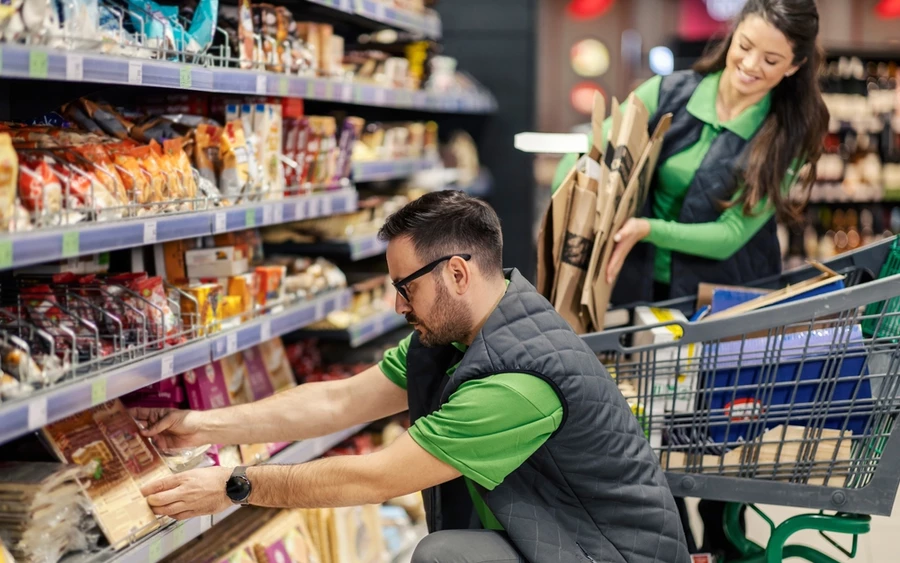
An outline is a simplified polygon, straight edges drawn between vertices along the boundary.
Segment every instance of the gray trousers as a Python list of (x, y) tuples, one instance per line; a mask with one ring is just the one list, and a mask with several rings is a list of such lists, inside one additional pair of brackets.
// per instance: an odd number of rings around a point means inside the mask
[(411, 563), (525, 563), (525, 559), (513, 547), (504, 534), (489, 530), (449, 530), (428, 534), (418, 545), (412, 557)]

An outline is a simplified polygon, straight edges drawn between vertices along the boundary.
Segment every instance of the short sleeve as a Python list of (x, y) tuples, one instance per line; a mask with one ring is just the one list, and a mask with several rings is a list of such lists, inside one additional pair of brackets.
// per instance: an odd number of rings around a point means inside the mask
[(407, 389), (407, 355), (413, 333), (409, 333), (411, 334), (399, 342), (398, 346), (390, 349), (385, 352), (379, 366), (380, 369), (388, 379), (398, 386), (403, 389)]

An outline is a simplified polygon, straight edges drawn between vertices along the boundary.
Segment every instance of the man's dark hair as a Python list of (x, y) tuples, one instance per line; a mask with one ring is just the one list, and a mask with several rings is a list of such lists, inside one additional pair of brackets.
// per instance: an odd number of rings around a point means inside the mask
[(381, 240), (389, 242), (400, 237), (409, 237), (420, 260), (427, 263), (450, 254), (470, 254), (486, 277), (502, 276), (502, 238), (500, 221), (493, 209), (485, 202), (458, 191), (446, 190), (427, 194), (411, 202), (387, 218), (378, 235)]

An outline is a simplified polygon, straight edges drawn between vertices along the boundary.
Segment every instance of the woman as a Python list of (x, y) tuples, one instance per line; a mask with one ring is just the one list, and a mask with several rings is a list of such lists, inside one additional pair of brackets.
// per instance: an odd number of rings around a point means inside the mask
[[(775, 220), (798, 221), (802, 205), (792, 204), (789, 194), (802, 162), (809, 166), (800, 191), (807, 195), (813, 181), (829, 117), (818, 86), (818, 71), (823, 55), (816, 42), (819, 22), (815, 0), (748, 0), (726, 39), (694, 65), (693, 70), (651, 79), (634, 91), (650, 111), (652, 131), (659, 116), (671, 112), (674, 120), (665, 138), (647, 204), (638, 218), (630, 219), (614, 237), (616, 244), (608, 270), (610, 283), (618, 277), (612, 301), (621, 304), (694, 295), (700, 282), (738, 285), (782, 272)], [(720, 524), (704, 518), (714, 526), (706, 526), (704, 548), (715, 551), (726, 547)], [(560, 164), (553, 186), (555, 191), (577, 156), (571, 154)], [(702, 503), (701, 511), (721, 521), (722, 503)]]

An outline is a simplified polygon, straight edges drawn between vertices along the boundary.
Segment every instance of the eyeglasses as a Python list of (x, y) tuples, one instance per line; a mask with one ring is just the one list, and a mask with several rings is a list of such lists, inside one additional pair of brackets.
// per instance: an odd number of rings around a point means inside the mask
[(455, 254), (439, 258), (430, 263), (408, 276), (398, 281), (393, 283), (393, 285), (399, 294), (408, 302), (410, 301), (406, 286), (413, 281), (431, 272), (442, 262), (458, 256), (466, 261), (471, 260), (471, 255), (467, 254)]

